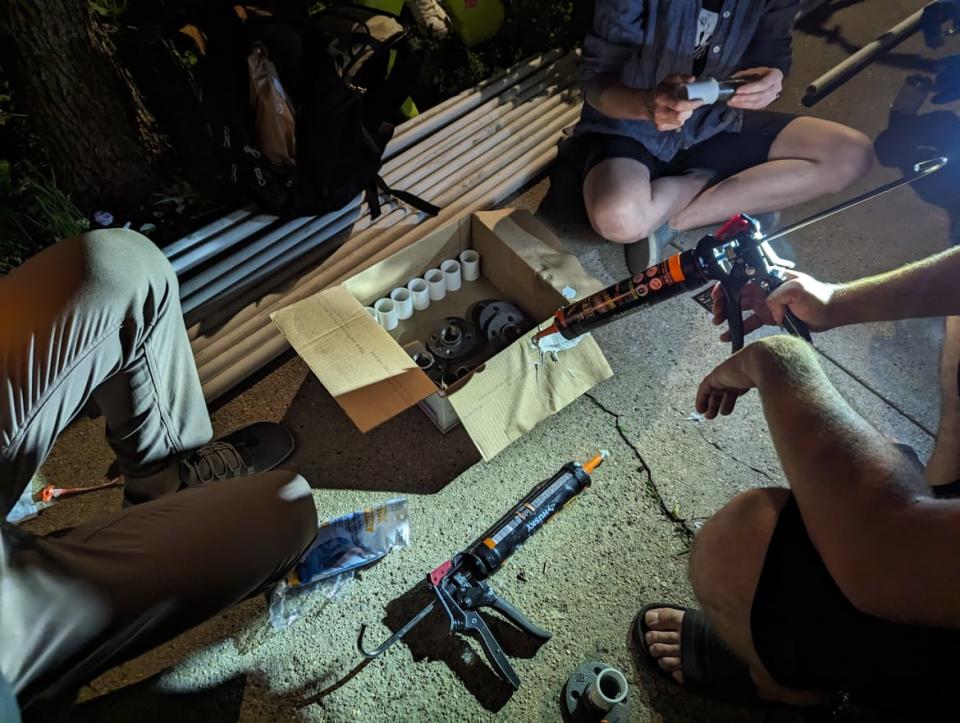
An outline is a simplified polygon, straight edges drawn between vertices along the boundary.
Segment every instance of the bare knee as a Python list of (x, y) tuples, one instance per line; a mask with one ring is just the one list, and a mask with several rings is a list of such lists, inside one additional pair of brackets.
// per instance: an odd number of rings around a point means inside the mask
[(875, 156), (871, 140), (861, 132), (851, 128), (843, 127), (841, 131), (832, 133), (819, 154), (822, 163), (825, 167), (824, 182), (824, 191), (830, 193), (841, 191), (867, 174), (872, 168)]
[(738, 654), (745, 658), (753, 656), (749, 623), (750, 609), (769, 541), (780, 512), (790, 495), (788, 490), (777, 488), (753, 489), (738, 495), (707, 521), (696, 536), (690, 561), (690, 580), (695, 593), (710, 620)]
[(646, 237), (653, 231), (648, 214), (635, 200), (621, 193), (609, 193), (587, 204), (588, 217), (594, 230), (608, 241), (624, 244), (632, 243)]
[(625, 158), (614, 158), (603, 161), (592, 168), (585, 177), (583, 187), (584, 201), (588, 217), (594, 230), (605, 239), (618, 243), (631, 243), (646, 237), (652, 231), (650, 213), (650, 178), (648, 169), (639, 161)]

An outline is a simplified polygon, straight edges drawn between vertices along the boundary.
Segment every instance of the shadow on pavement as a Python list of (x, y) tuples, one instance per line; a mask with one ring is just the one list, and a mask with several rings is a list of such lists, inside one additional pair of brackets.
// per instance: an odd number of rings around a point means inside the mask
[[(514, 691), (489, 664), (478, 645), (472, 646), (460, 635), (450, 632), (449, 619), (439, 606), (396, 644), (407, 646), (415, 662), (425, 661), (443, 661), (467, 689), (487, 711), (497, 712), (509, 701)], [(529, 636), (485, 609), (482, 616), (509, 659), (534, 657), (544, 641)], [(427, 582), (423, 581), (387, 605), (384, 622), (392, 632), (396, 632), (415, 615), (435, 599), (434, 595)], [(381, 644), (374, 634), (364, 641), (369, 648)]]
[(69, 719), (72, 723), (106, 723), (120, 720), (135, 721), (139, 723), (166, 723), (173, 721), (180, 723), (233, 723), (239, 719), (246, 683), (246, 676), (236, 676), (210, 688), (190, 691), (161, 690), (157, 684), (160, 674), (131, 685), (77, 705), (71, 712)]
[(428, 494), (437, 492), (480, 459), (477, 449), (461, 426), (443, 435), (419, 408), (414, 407), (367, 433), (360, 432), (346, 414), (316, 378), (310, 374), (301, 386), (282, 421), (299, 442), (292, 463), (314, 488), (368, 490), (386, 492)]

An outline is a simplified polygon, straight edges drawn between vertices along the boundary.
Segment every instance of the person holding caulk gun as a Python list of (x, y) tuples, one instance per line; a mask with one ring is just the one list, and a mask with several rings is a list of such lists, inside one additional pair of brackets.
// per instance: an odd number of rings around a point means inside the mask
[[(796, 338), (774, 335), (748, 345), (709, 373), (697, 389), (696, 406), (709, 419), (733, 413), (738, 398), (756, 387), (790, 489), (755, 489), (736, 496), (704, 525), (695, 538), (690, 561), (690, 577), (701, 611), (653, 601), (640, 611), (633, 631), (639, 649), (661, 673), (684, 686), (726, 696), (751, 697), (800, 705), (823, 704), (841, 690), (866, 696), (909, 690), (914, 705), (941, 692), (954, 695), (960, 669), (960, 476), (960, 300), (956, 292), (960, 272), (960, 248), (955, 248), (879, 276), (841, 284), (826, 284), (797, 272), (767, 297), (756, 285), (748, 286), (740, 302), (755, 313), (745, 321), (745, 332), (783, 321), (787, 311), (814, 330), (872, 321), (948, 316), (941, 372), (941, 417), (936, 446), (925, 470), (910, 449), (893, 445), (851, 409), (829, 381), (812, 347)], [(714, 322), (726, 321), (725, 296), (714, 288)]]
[[(791, 34), (799, 0), (596, 0), (592, 30), (584, 39), (582, 73), (585, 101), (569, 157), (577, 161), (588, 219), (599, 235), (624, 245), (629, 268), (635, 275), (657, 262), (663, 248), (677, 233), (726, 220), (735, 213), (767, 214), (846, 187), (868, 172), (874, 159), (871, 142), (864, 134), (835, 122), (765, 110), (781, 93), (783, 79), (791, 64)], [(698, 78), (747, 79), (726, 101), (683, 100), (683, 86)], [(772, 218), (759, 218), (764, 229), (773, 227)]]

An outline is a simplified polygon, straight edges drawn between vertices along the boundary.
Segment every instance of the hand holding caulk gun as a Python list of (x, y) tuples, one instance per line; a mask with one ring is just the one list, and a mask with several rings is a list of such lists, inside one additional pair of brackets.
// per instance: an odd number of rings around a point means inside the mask
[[(786, 273), (794, 265), (775, 254), (770, 242), (882, 194), (936, 172), (948, 163), (947, 157), (937, 157), (915, 164), (913, 174), (888, 183), (768, 235), (763, 234), (758, 222), (746, 214), (738, 214), (725, 223), (716, 233), (704, 236), (693, 249), (676, 254), (640, 274), (621, 281), (557, 311), (552, 324), (532, 337), (533, 344), (543, 348), (548, 337), (556, 333), (566, 339), (572, 339), (639, 310), (714, 281), (715, 322), (728, 321), (729, 331), (724, 335), (732, 344), (733, 352), (743, 348), (744, 335), (760, 325), (760, 320), (753, 317), (745, 324), (743, 317), (743, 301), (773, 292), (788, 280)], [(776, 320), (788, 333), (810, 340), (810, 328), (783, 305)]]

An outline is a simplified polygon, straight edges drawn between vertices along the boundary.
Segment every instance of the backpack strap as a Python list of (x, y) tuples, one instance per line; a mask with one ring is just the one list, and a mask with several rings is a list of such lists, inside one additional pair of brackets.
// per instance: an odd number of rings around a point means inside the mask
[(365, 193), (367, 204), (370, 210), (371, 218), (376, 220), (381, 215), (382, 209), (379, 197), (378, 186), (379, 174), (374, 181), (368, 186)]
[[(376, 184), (379, 189), (391, 195), (410, 206), (430, 216), (437, 216), (441, 209), (437, 206), (425, 200), (414, 194), (407, 191), (392, 188), (386, 183), (382, 177), (378, 175), (376, 178)], [(379, 213), (379, 200), (378, 198), (376, 208)], [(371, 204), (371, 214), (373, 214), (374, 207)]]

